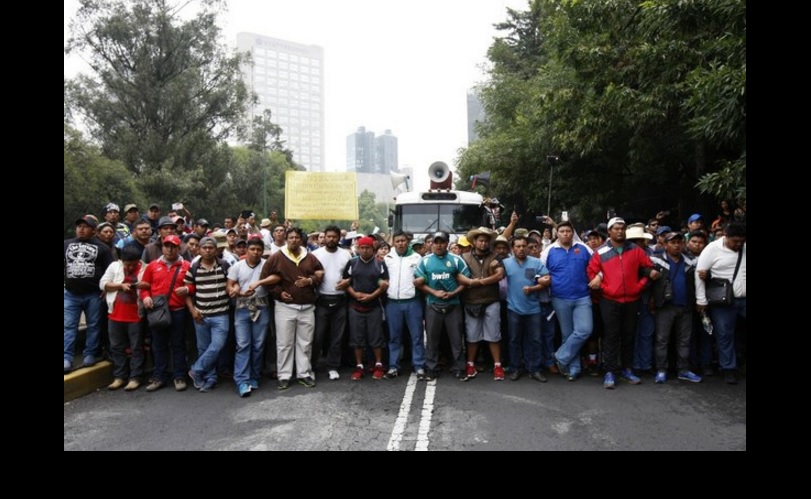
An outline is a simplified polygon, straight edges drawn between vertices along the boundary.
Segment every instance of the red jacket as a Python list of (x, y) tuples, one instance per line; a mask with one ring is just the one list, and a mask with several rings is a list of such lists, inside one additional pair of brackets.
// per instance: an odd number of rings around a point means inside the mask
[(184, 279), (186, 274), (190, 267), (189, 261), (178, 258), (169, 270), (161, 258), (160, 258), (149, 263), (146, 268), (142, 277), (143, 281), (150, 283), (152, 289), (146, 289), (140, 290), (140, 298), (152, 297), (167, 294), (176, 269), (180, 266), (180, 270), (175, 281), (172, 292), (170, 294), (169, 306), (170, 310), (177, 310), (185, 308), (185, 297), (179, 297), (173, 291), (179, 287), (184, 286)]
[(632, 302), (638, 299), (648, 281), (648, 277), (653, 267), (651, 260), (642, 248), (633, 243), (626, 241), (620, 254), (608, 241), (595, 251), (589, 263), (587, 271), (590, 281), (599, 273), (602, 272), (602, 278), (601, 289), (603, 298), (622, 303)]

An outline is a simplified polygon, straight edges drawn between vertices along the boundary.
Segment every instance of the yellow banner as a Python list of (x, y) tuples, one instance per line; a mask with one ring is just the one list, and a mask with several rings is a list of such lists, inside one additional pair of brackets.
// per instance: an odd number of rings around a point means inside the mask
[(359, 219), (358, 208), (358, 199), (356, 189), (356, 173), (326, 173), (287, 171), (285, 182), (285, 218), (297, 220), (355, 220)]

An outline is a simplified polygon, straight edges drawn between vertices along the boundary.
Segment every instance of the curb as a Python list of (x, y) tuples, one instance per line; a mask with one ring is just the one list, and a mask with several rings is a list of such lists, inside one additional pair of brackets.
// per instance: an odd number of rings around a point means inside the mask
[(91, 393), (107, 385), (112, 382), (112, 363), (105, 360), (99, 362), (93, 366), (86, 368), (82, 367), (64, 375), (64, 402), (66, 402)]

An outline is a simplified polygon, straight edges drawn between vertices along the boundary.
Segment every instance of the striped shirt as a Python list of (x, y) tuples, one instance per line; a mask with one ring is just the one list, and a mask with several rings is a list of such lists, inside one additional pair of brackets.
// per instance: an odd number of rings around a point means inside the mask
[(204, 316), (210, 316), (223, 314), (229, 312), (229, 297), (226, 291), (227, 277), (229, 266), (227, 262), (221, 260), (216, 262), (212, 269), (206, 269), (199, 261), (192, 265), (184, 280), (184, 284), (189, 286), (189, 293), (193, 295), (194, 305)]

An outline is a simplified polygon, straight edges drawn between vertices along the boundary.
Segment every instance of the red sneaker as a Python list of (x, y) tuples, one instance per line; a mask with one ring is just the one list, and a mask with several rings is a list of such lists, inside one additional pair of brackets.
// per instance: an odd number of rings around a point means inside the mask
[(468, 363), (466, 367), (466, 373), (465, 373), (467, 378), (471, 378), (475, 377), (478, 373), (474, 364)]
[(494, 380), (499, 381), (504, 380), (505, 378), (505, 373), (503, 367), (500, 365), (496, 365), (498, 366), (495, 366), (493, 371), (494, 375)]
[(382, 364), (378, 363), (377, 363), (374, 368), (373, 374), (372, 377), (374, 380), (379, 380), (383, 378), (384, 374), (384, 372)]
[(351, 380), (356, 381), (361, 379), (364, 375), (363, 367), (362, 366), (358, 366), (355, 370), (351, 376)]

